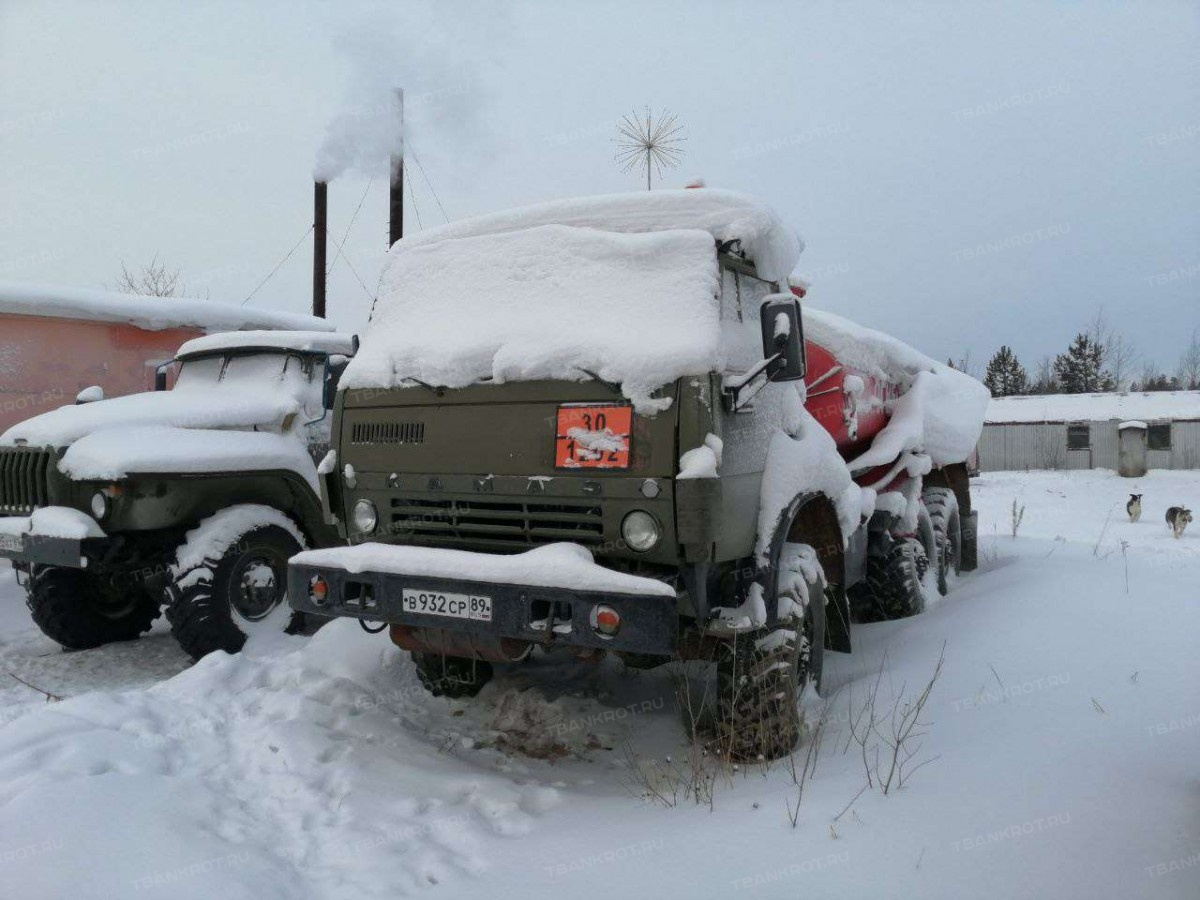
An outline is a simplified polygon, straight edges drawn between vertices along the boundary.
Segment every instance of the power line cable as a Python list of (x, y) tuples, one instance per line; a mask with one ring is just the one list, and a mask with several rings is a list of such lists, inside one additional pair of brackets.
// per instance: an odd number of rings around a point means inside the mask
[[(353, 266), (348, 256), (346, 256), (347, 264), (353, 274), (368, 297), (374, 300), (374, 296), (370, 290), (366, 286), (364, 281)], [(337, 243), (337, 238), (332, 239)]]
[(308, 228), (304, 234), (271, 271), (250, 293), (240, 304), (244, 306), (273, 276), (291, 257), (314, 229), (315, 223)]
[(366, 198), (368, 192), (373, 182), (373, 176), (369, 180), (357, 206), (350, 220), (342, 239), (342, 243), (339, 247), (338, 252), (326, 271), (327, 276), (331, 273), (335, 264), (342, 255), (342, 247), (348, 238), (350, 231), (356, 220)]
[(447, 224), (449, 224), (449, 219), (433, 186), (417, 156), (414, 151), (412, 155), (434, 198), (436, 203), (444, 218)]
[(409, 194), (417, 220), (419, 230), (423, 230), (423, 224), (419, 213), (419, 209), (417, 205), (415, 191), (412, 185), (411, 176), (409, 171), (406, 167), (405, 172), (405, 177), (408, 183)]

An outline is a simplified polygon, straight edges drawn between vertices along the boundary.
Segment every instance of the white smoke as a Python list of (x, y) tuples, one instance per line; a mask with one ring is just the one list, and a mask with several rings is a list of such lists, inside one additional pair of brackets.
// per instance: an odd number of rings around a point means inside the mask
[[(460, 33), (461, 20), (475, 14), (457, 5), (452, 7), (429, 5), (420, 14), (408, 8), (404, 21), (370, 20), (345, 33), (336, 44), (349, 61), (350, 73), (343, 103), (327, 125), (325, 136), (316, 154), (314, 180), (331, 181), (347, 172), (378, 177), (388, 174), (390, 157), (399, 150), (403, 138), (409, 152), (432, 156), (439, 150), (473, 137), (480, 122), (479, 112), (485, 99), (484, 81), (476, 61), (482, 57)], [(405, 91), (403, 136), (395, 92), (398, 87)], [(446, 17), (457, 12), (455, 22)]]

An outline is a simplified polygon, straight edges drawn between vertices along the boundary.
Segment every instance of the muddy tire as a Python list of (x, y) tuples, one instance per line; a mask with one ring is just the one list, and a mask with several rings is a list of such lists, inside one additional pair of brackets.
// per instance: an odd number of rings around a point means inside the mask
[(961, 564), (962, 536), (959, 510), (956, 496), (950, 488), (933, 487), (925, 489), (922, 498), (931, 521), (935, 536), (937, 550), (936, 569), (939, 594), (947, 595), (949, 587), (949, 574), (959, 574)]
[[(248, 531), (216, 554), (204, 557), (202, 562), (182, 570), (173, 566), (167, 615), (173, 634), (183, 649), (196, 660), (218, 650), (236, 654), (243, 648), (250, 630), (258, 626), (286, 601), (287, 565), (289, 558), (304, 549), (295, 535), (279, 525), (264, 525)], [(187, 558), (186, 545), (179, 552), (179, 558)]]
[(490, 662), (423, 652), (412, 652), (412, 656), (421, 685), (434, 696), (453, 699), (474, 697), (493, 678), (493, 668)]
[(877, 618), (885, 620), (899, 619), (916, 615), (923, 611), (926, 601), (923, 579), (929, 563), (925, 548), (921, 541), (914, 537), (895, 538), (885, 553), (868, 558), (865, 575), (872, 605), (872, 611)]
[(53, 566), (39, 567), (34, 570), (27, 589), (27, 604), (33, 619), (43, 633), (67, 649), (77, 650), (90, 649), (110, 643), (133, 640), (149, 630), (160, 613), (160, 603), (151, 594), (137, 587), (122, 591), (100, 584), (95, 577), (84, 570)]
[(789, 755), (798, 743), (803, 723), (798, 702), (806, 684), (819, 675), (824, 636), (817, 627), (811, 604), (824, 604), (826, 585), (814, 552), (808, 545), (785, 544), (781, 553), (777, 592), (780, 619), (776, 624), (737, 635), (723, 646), (717, 661), (718, 696), (717, 705), (718, 750), (736, 760), (773, 760)]

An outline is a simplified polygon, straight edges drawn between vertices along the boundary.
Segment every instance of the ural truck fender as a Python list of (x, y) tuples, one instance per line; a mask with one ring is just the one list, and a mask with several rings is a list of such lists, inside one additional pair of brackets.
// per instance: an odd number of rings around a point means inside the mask
[[(834, 505), (824, 494), (806, 493), (796, 497), (780, 515), (766, 551), (767, 562), (755, 579), (761, 584), (764, 597), (777, 597), (780, 558), (785, 544), (807, 544), (815, 550), (825, 576), (827, 588), (826, 603), (813, 603), (814, 615), (825, 636), (824, 648), (843, 652), (850, 652), (850, 612), (845, 589), (847, 580), (845, 544)], [(779, 609), (767, 608), (768, 625), (778, 621)]]

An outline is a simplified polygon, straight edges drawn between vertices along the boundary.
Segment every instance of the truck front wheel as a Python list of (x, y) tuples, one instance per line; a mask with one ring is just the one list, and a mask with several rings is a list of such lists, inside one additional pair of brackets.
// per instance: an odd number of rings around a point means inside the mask
[(135, 586), (122, 591), (103, 583), (102, 579), (84, 570), (53, 566), (40, 566), (35, 568), (27, 589), (27, 603), (34, 621), (44, 634), (64, 647), (73, 650), (91, 649), (109, 643), (132, 640), (149, 630), (160, 612), (159, 602), (146, 591)]
[(789, 755), (799, 741), (803, 721), (798, 704), (806, 683), (819, 677), (824, 637), (815, 605), (825, 603), (826, 583), (814, 550), (807, 545), (784, 544), (781, 551), (775, 598), (780, 617), (775, 624), (737, 635), (723, 646), (717, 661), (718, 691), (717, 711), (720, 751), (739, 760), (773, 760)]
[(304, 548), (293, 529), (270, 524), (252, 528), (231, 541), (214, 544), (197, 560), (190, 541), (206, 539), (202, 528), (189, 534), (189, 540), (179, 550), (168, 592), (167, 616), (173, 633), (182, 648), (196, 660), (218, 649), (237, 654), (247, 642), (247, 631), (260, 626), (286, 601), (287, 560)]

